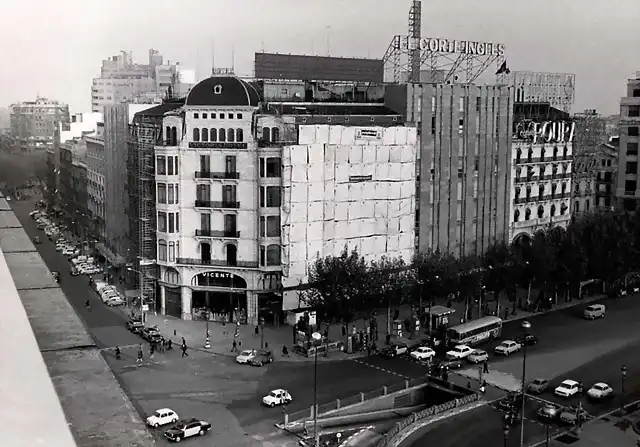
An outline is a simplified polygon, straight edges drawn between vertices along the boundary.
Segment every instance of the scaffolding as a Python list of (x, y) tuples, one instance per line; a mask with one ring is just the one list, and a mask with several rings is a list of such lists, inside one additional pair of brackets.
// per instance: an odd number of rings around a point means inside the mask
[(137, 275), (136, 286), (139, 292), (139, 312), (144, 316), (147, 310), (156, 310), (156, 287), (157, 279), (156, 250), (155, 169), (155, 145), (162, 145), (162, 117), (153, 116), (137, 115), (131, 128), (129, 144), (129, 162), (130, 184), (133, 188), (130, 192), (130, 207), (131, 211), (129, 224), (132, 237), (132, 243), (136, 256), (133, 270)]

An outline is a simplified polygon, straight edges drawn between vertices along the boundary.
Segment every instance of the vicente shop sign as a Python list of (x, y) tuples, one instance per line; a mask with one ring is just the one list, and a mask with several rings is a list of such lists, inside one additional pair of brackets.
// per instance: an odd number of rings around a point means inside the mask
[(572, 143), (575, 132), (575, 123), (562, 121), (552, 121), (539, 123), (532, 121), (521, 121), (515, 125), (514, 139), (529, 141), (533, 143)]

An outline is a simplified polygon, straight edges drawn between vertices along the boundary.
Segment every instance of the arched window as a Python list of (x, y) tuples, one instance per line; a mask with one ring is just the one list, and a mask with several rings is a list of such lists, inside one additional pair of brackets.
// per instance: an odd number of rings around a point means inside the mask
[(277, 143), (279, 140), (279, 128), (275, 127), (271, 129), (271, 136), (272, 142)]
[(173, 284), (179, 284), (180, 282), (180, 276), (178, 272), (174, 269), (168, 269), (165, 273), (165, 282)]
[(538, 206), (537, 214), (538, 218), (543, 218), (544, 216), (544, 208), (541, 204), (540, 206)]
[(203, 142), (208, 142), (209, 138), (209, 133), (207, 128), (203, 128), (201, 137)]
[(281, 252), (280, 245), (268, 245), (266, 251), (266, 266), (279, 266), (281, 263)]
[(552, 217), (555, 216), (556, 212), (556, 208), (555, 204), (552, 204), (550, 211), (550, 214)]
[(165, 145), (171, 145), (171, 128), (170, 126), (166, 126), (165, 133)]
[(199, 142), (200, 140), (200, 132), (199, 128), (194, 128), (193, 131), (193, 141), (195, 142)]
[(514, 222), (518, 222), (519, 221), (520, 213), (520, 212), (517, 208), (514, 212)]
[(263, 139), (265, 143), (269, 143), (271, 141), (270, 128), (266, 127), (263, 127), (262, 134), (262, 139)]
[(166, 261), (167, 259), (167, 242), (164, 240), (159, 240), (158, 243), (158, 256), (160, 261)]
[(218, 132), (218, 140), (221, 142), (225, 142), (226, 140), (226, 131), (224, 128), (220, 128)]
[(236, 129), (236, 141), (239, 142), (243, 142), (244, 140), (243, 133), (243, 129)]
[(530, 220), (531, 216), (531, 210), (530, 208), (526, 208), (525, 213), (525, 221), (526, 221)]
[(177, 131), (176, 125), (171, 128), (171, 142), (173, 146), (176, 146), (178, 144)]
[(234, 142), (235, 138), (235, 134), (234, 129), (228, 129), (227, 132), (227, 141), (230, 142)]
[(517, 148), (516, 155), (516, 163), (520, 163), (522, 155), (522, 151), (521, 148)]
[(217, 129), (215, 128), (211, 128), (209, 132), (210, 140), (212, 142), (216, 142), (217, 140)]

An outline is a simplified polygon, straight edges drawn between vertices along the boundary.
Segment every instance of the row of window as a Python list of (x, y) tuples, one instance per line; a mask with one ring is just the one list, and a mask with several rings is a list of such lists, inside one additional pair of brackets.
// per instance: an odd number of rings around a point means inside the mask
[[(225, 173), (237, 173), (237, 157), (232, 155), (227, 155), (229, 156), (225, 156)], [(206, 173), (211, 172), (211, 159), (210, 155), (200, 155), (200, 172)]]
[(179, 185), (171, 183), (170, 184), (162, 183), (157, 183), (157, 203), (162, 204), (179, 204)]
[[(537, 217), (540, 219), (544, 218), (545, 212), (544, 206), (540, 205), (537, 209)], [(532, 211), (530, 208), (526, 208), (525, 211), (524, 221), (531, 220)], [(568, 206), (564, 203), (562, 203), (559, 208), (560, 215), (564, 215), (568, 210)], [(555, 204), (552, 204), (550, 208), (550, 216), (552, 217), (556, 216), (558, 210)], [(519, 222), (521, 214), (520, 210), (516, 209), (514, 213), (514, 222)]]
[(158, 156), (156, 166), (156, 175), (179, 175), (179, 156)]
[[(272, 208), (281, 206), (281, 186), (267, 186), (265, 187), (260, 187), (259, 193), (260, 197), (259, 199), (260, 207)], [(226, 203), (232, 203), (237, 202), (237, 185), (222, 185), (222, 201)], [(196, 200), (201, 201), (211, 201), (211, 186), (208, 184), (200, 184), (196, 186)]]
[[(159, 261), (175, 262), (179, 255), (179, 242), (168, 242), (164, 240), (158, 240), (158, 257)], [(172, 282), (171, 280), (166, 282)]]
[[(540, 151), (540, 159), (544, 159), (546, 155), (551, 155), (555, 160), (559, 155), (559, 148), (556, 146), (554, 146), (551, 154), (547, 154), (546, 150), (543, 146)], [(521, 148), (518, 148), (516, 152), (516, 163), (519, 163), (521, 161), (523, 152)], [(527, 159), (530, 160), (533, 158), (533, 154), (534, 152), (532, 148), (529, 148), (527, 152)], [(564, 146), (562, 152), (562, 156), (565, 157), (569, 155), (567, 146)]]
[[(545, 185), (538, 185), (537, 190), (538, 188), (538, 195), (543, 196), (545, 189)], [(515, 197), (518, 199), (523, 191), (521, 187), (515, 187)], [(528, 185), (524, 191), (528, 199), (531, 195), (532, 187)], [(561, 183), (561, 193), (568, 192), (568, 187), (566, 183)], [(556, 194), (558, 185), (554, 182), (551, 186), (551, 193)]]
[(271, 128), (267, 127), (263, 127), (262, 132), (262, 140), (267, 143), (276, 143), (280, 141), (280, 139), (279, 132), (280, 132), (279, 128), (275, 127)]
[[(542, 175), (548, 171), (548, 165), (538, 165), (536, 166), (527, 166), (526, 168), (527, 176)], [(570, 167), (569, 163), (562, 163), (558, 164), (551, 164), (551, 173), (555, 175), (560, 171), (563, 173), (569, 173), (569, 169)], [(516, 167), (516, 178), (522, 178), (522, 167)]]
[(157, 231), (163, 233), (179, 233), (180, 229), (179, 214), (178, 212), (157, 212)]
[(193, 119), (234, 119), (239, 119), (239, 120), (243, 119), (243, 113), (218, 113), (220, 114), (212, 113), (207, 113), (203, 112), (201, 113), (197, 112), (193, 114)]
[[(233, 233), (237, 232), (237, 215), (233, 214), (224, 214), (224, 231), (229, 233)], [(211, 219), (211, 214), (207, 213), (201, 213), (200, 218), (200, 229), (204, 231), (208, 231), (212, 230)]]
[(205, 128), (194, 128), (192, 138), (193, 142), (210, 142), (243, 142), (244, 140), (243, 129), (225, 129), (223, 128), (219, 129), (213, 128), (209, 129)]

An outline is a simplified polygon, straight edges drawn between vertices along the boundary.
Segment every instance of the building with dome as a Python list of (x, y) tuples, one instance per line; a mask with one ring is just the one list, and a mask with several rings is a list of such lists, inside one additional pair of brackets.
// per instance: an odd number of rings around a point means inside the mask
[(194, 86), (182, 105), (163, 112), (160, 143), (155, 145), (156, 260), (159, 289), (155, 304), (159, 312), (187, 319), (208, 317), (212, 320), (256, 324), (263, 319), (268, 323), (284, 323), (285, 313), (303, 307), (295, 286), (306, 282), (308, 267), (318, 256), (339, 255), (345, 245), (371, 257), (384, 253), (409, 259), (414, 250), (416, 129), (404, 126), (402, 116), (378, 102), (311, 102), (308, 94), (292, 95), (293, 85), (247, 82), (232, 75), (212, 76)]

